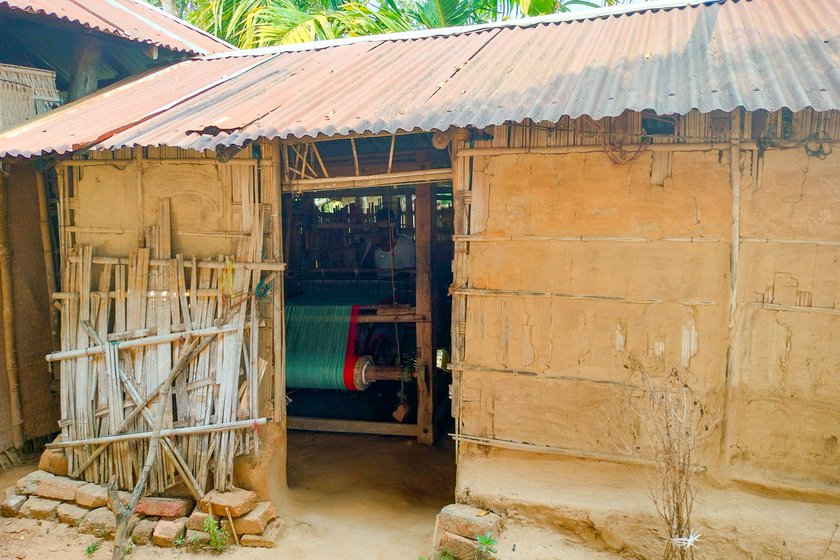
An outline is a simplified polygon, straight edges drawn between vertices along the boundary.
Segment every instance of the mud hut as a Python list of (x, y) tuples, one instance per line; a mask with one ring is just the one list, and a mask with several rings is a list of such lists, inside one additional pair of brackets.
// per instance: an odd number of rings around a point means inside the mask
[[(199, 357), (176, 382), (169, 428), (175, 441), (156, 472), (155, 492), (185, 480), (194, 493), (245, 485), (280, 503), (284, 498), (287, 429), (406, 435), (428, 445), (450, 434), (456, 442), (457, 500), (577, 537), (596, 549), (650, 556), (662, 543), (644, 474), (651, 457), (626, 453), (614, 445), (621, 400), (634, 386), (626, 365), (631, 356), (655, 368), (686, 370), (691, 386), (723, 415), (718, 430), (695, 455), (704, 491), (695, 512), (706, 549), (719, 556), (780, 555), (788, 548), (812, 558), (829, 549), (838, 512), (837, 433), (838, 233), (837, 157), (831, 151), (840, 134), (838, 7), (830, 2), (750, 0), (629, 6), (596, 15), (571, 15), (458, 29), (344, 40), (195, 58), (72, 104), (0, 137), (0, 153), (11, 166), (32, 158), (52, 158), (59, 182), (61, 288), (52, 297), (62, 308), (62, 345), (49, 357), (74, 373), (74, 386), (63, 380), (62, 428), (74, 475), (101, 481), (118, 468), (123, 486), (131, 486), (139, 456), (124, 443), (149, 437), (145, 405), (195, 340), (212, 339), (206, 364)], [(413, 260), (397, 264), (399, 237), (413, 240)], [(391, 263), (365, 266), (371, 249)], [(94, 456), (81, 443), (110, 448)]]
[[(0, 2), (0, 25), (3, 31), (0, 41), (0, 129), (5, 129), (44, 113), (65, 102), (153, 68), (168, 65), (188, 57), (232, 50), (231, 46), (143, 2), (87, 2), (84, 8), (67, 2), (49, 1), (36, 3), (9, 1)], [(50, 331), (55, 335), (51, 346), (57, 346), (58, 323), (51, 324), (51, 308), (47, 295), (56, 289), (53, 271), (59, 264), (51, 249), (57, 223), (55, 214), (49, 211), (57, 195), (54, 175), (43, 167), (19, 165), (9, 169), (10, 181), (17, 187), (9, 190), (4, 211), (8, 216), (8, 290), (15, 295), (8, 300), (4, 312), (12, 312), (3, 328), (9, 330), (13, 320), (15, 333), (5, 340), (4, 349), (4, 381), (0, 389), (0, 468), (18, 460), (16, 450), (28, 443), (43, 443), (42, 439), (56, 432), (58, 379), (41, 358), (51, 347)]]

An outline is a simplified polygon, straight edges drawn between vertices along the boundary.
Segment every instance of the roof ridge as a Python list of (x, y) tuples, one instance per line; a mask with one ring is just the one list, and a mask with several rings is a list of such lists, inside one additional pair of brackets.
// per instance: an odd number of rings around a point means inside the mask
[(525, 28), (540, 25), (590, 20), (624, 16), (653, 11), (677, 9), (681, 9), (735, 2), (740, 0), (652, 0), (640, 3), (554, 14), (464, 26), (362, 36), (249, 49), (245, 49), (207, 55), (202, 58), (209, 59), (253, 56), (317, 50), (358, 43), (371, 42), (405, 41), (436, 37), (443, 37), (482, 32), (502, 28)]
[[(235, 51), (236, 47), (209, 32), (194, 25), (181, 17), (171, 14), (160, 8), (148, 2), (141, 0), (127, 0), (130, 2), (143, 8), (152, 10), (166, 17), (175, 23), (188, 28), (210, 39)], [(181, 37), (177, 36), (186, 42), (188, 42)]]

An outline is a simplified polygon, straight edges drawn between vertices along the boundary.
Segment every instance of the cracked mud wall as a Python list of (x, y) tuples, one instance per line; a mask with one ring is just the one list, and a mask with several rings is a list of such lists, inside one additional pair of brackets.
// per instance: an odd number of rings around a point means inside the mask
[(731, 207), (728, 164), (715, 151), (672, 154), (672, 173), (662, 186), (651, 184), (652, 153), (628, 165), (616, 165), (602, 153), (542, 155), (520, 154), (488, 157), (481, 168), (485, 200), (477, 197), (475, 182), (471, 210), (486, 204), (486, 222), (472, 225), (483, 237), (471, 243), (466, 263), (467, 297), (466, 337), (462, 381), (461, 430), (470, 435), (618, 455), (598, 422), (602, 407), (608, 407), (624, 393), (627, 374), (622, 368), (628, 355), (653, 358), (667, 364), (689, 366), (698, 390), (720, 393), (725, 384)]
[[(812, 158), (801, 149), (767, 150), (760, 159), (754, 145), (741, 150), (739, 212), (734, 216), (729, 147), (701, 151), (646, 152), (630, 164), (618, 165), (601, 152), (479, 154), (473, 156), (467, 251), (455, 284), (466, 305), (462, 358), (456, 368), (455, 405), (461, 435), (474, 437), (459, 444), (458, 498), (523, 513), (569, 531), (571, 517), (597, 520), (597, 510), (609, 510), (624, 521), (603, 517), (604, 524), (624, 523), (640, 543), (651, 538), (650, 529), (635, 527), (645, 515), (655, 524), (641, 469), (619, 453), (607, 434), (603, 414), (613, 414), (626, 386), (625, 360), (630, 353), (653, 363), (689, 367), (694, 386), (728, 413), (724, 426), (700, 453), (708, 498), (697, 514), (719, 530), (755, 529), (764, 554), (776, 555), (795, 542), (805, 557), (817, 557), (840, 514), (840, 404), (840, 155)], [(729, 325), (732, 246), (738, 254), (733, 329)], [(749, 558), (736, 539), (711, 537), (717, 550)], [(633, 550), (630, 536), (605, 548)], [(772, 505), (751, 505), (756, 496), (773, 497)], [(806, 504), (814, 500), (826, 504), (819, 512)], [(741, 234), (732, 240), (736, 222)]]
[(769, 151), (761, 161), (752, 153), (744, 154), (741, 196), (741, 255), (738, 276), (736, 335), (734, 344), (733, 403), (725, 452), (731, 477), (751, 484), (799, 488), (811, 493), (840, 497), (840, 450), (836, 444), (840, 434), (840, 251), (840, 158), (832, 154), (823, 160), (805, 155), (802, 150)]

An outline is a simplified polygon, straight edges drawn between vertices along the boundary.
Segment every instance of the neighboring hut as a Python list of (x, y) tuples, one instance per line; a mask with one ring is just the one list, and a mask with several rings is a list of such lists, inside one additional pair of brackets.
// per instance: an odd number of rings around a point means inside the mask
[[(153, 68), (174, 63), (189, 56), (210, 54), (232, 50), (230, 45), (143, 2), (98, 0), (79, 3), (54, 0), (27, 2), (2, 0), (0, 7), (0, 130), (44, 113), (65, 102)], [(20, 188), (10, 189), (3, 212), (8, 215), (11, 277), (13, 282), (16, 323), (14, 341), (7, 339), (5, 369), (18, 369), (19, 399), (7, 383), (0, 385), (0, 466), (14, 459), (13, 450), (30, 440), (55, 433), (58, 414), (54, 392), (58, 389), (41, 357), (50, 349), (50, 337), (42, 335), (50, 332), (50, 306), (46, 295), (56, 289), (51, 270), (59, 265), (51, 253), (50, 224), (57, 225), (54, 202), (57, 195), (54, 173), (36, 173), (35, 166), (16, 165), (11, 171), (10, 180)], [(52, 329), (57, 343), (56, 323)]]
[[(107, 382), (126, 364), (150, 372), (136, 378), (149, 398), (178, 354), (188, 330), (215, 326), (173, 320), (204, 308), (193, 297), (219, 302), (247, 292), (251, 303), (230, 344), (249, 346), (251, 361), (184, 378), (175, 403), (194, 403), (188, 393), (216, 386), (216, 414), (177, 414), (170, 418), (197, 492), (243, 484), (282, 501), (286, 427), (410, 435), (432, 443), (442, 385), (450, 383), (457, 449), (457, 499), (573, 534), (595, 548), (650, 556), (660, 543), (640, 461), (615, 450), (606, 421), (632, 386), (625, 366), (630, 356), (658, 368), (687, 368), (692, 386), (724, 412), (720, 430), (698, 454), (705, 493), (695, 509), (705, 551), (718, 557), (780, 556), (788, 549), (815, 559), (829, 549), (838, 513), (838, 366), (840, 235), (837, 156), (830, 152), (840, 137), (840, 3), (811, 0), (754, 0), (631, 6), (604, 16), (566, 16), (472, 28), (355, 39), (194, 59), (67, 107), (0, 137), (0, 153), (12, 167), (27, 159), (53, 157), (61, 184), (59, 237), (62, 267), (62, 350), (78, 371)], [(321, 229), (352, 233), (370, 222), (353, 214), (371, 202), (396, 210), (394, 219), (415, 230), (414, 304), (371, 307), (372, 322), (391, 312), (416, 325), (416, 356), (396, 379), (418, 391), (408, 423), (287, 416), (283, 288), (338, 283), (352, 258), (318, 251)], [(73, 442), (109, 434), (114, 411), (134, 408), (117, 384), (114, 397), (99, 396), (81, 416), (69, 404), (90, 403), (90, 393), (66, 385), (62, 427)], [(80, 326), (93, 301), (130, 307), (118, 269), (142, 281), (134, 312), (155, 308), (159, 324), (137, 323), (133, 334), (116, 313), (91, 329)], [(125, 486), (136, 472), (137, 454), (92, 462), (82, 450), (71, 455), (80, 476), (103, 481), (112, 465), (122, 465)], [(434, 366), (435, 331), (451, 335), (451, 381)], [(189, 434), (189, 429), (238, 434), (226, 455)], [(313, 194), (354, 201), (346, 214), (315, 213)], [(96, 336), (124, 344), (122, 353), (85, 363)], [(231, 414), (251, 424), (270, 417), (258, 452)], [(161, 327), (177, 333), (154, 339), (163, 368), (129, 349), (161, 334)], [(156, 490), (177, 482), (178, 459), (166, 458)], [(138, 258), (155, 260), (170, 276), (137, 275)], [(434, 258), (453, 255), (451, 285)], [(211, 483), (189, 465), (203, 466), (209, 456), (216, 478)], [(190, 264), (192, 258), (209, 270), (202, 286)], [(225, 294), (224, 271), (245, 283)], [(446, 200), (452, 201), (452, 243), (447, 242)], [(262, 253), (244, 253), (257, 238), (264, 242)], [(452, 312), (450, 331), (436, 300)], [(247, 280), (235, 270), (261, 270)]]
[(0, 7), (0, 63), (47, 70), (55, 73), (58, 89), (65, 101), (71, 101), (100, 88), (155, 67), (168, 65), (190, 56), (211, 54), (233, 50), (229, 44), (140, 0), (89, 0), (83, 3), (56, 0), (21, 1), (15, 0), (1, 0)]

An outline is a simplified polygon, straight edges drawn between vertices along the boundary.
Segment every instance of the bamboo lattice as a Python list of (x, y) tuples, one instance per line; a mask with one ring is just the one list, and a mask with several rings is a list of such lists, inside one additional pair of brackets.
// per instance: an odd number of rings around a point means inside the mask
[[(118, 434), (150, 432), (155, 422), (156, 394), (191, 341), (206, 343), (175, 380), (164, 426), (177, 432), (164, 440), (162, 452), (149, 479), (147, 493), (160, 493), (184, 480), (196, 496), (209, 487), (224, 491), (232, 487), (233, 458), (255, 450), (259, 443), (254, 430), (258, 420), (259, 385), (269, 365), (260, 356), (260, 304), (256, 294), (265, 266), (261, 266), (265, 225), (263, 207), (253, 202), (243, 218), (243, 235), (235, 255), (220, 256), (213, 262), (186, 259), (179, 254), (172, 258), (169, 199), (159, 201), (158, 224), (149, 228), (146, 247), (133, 250), (127, 259), (95, 258), (91, 247), (82, 245), (69, 250), (64, 268), (61, 299), (61, 351), (47, 358), (61, 363), (61, 427), (63, 443)], [(133, 439), (101, 445), (72, 445), (67, 448), (70, 474), (91, 482), (104, 483), (114, 474), (121, 489), (133, 488), (147, 452), (147, 439)], [(177, 436), (178, 428), (208, 427), (200, 432)]]

